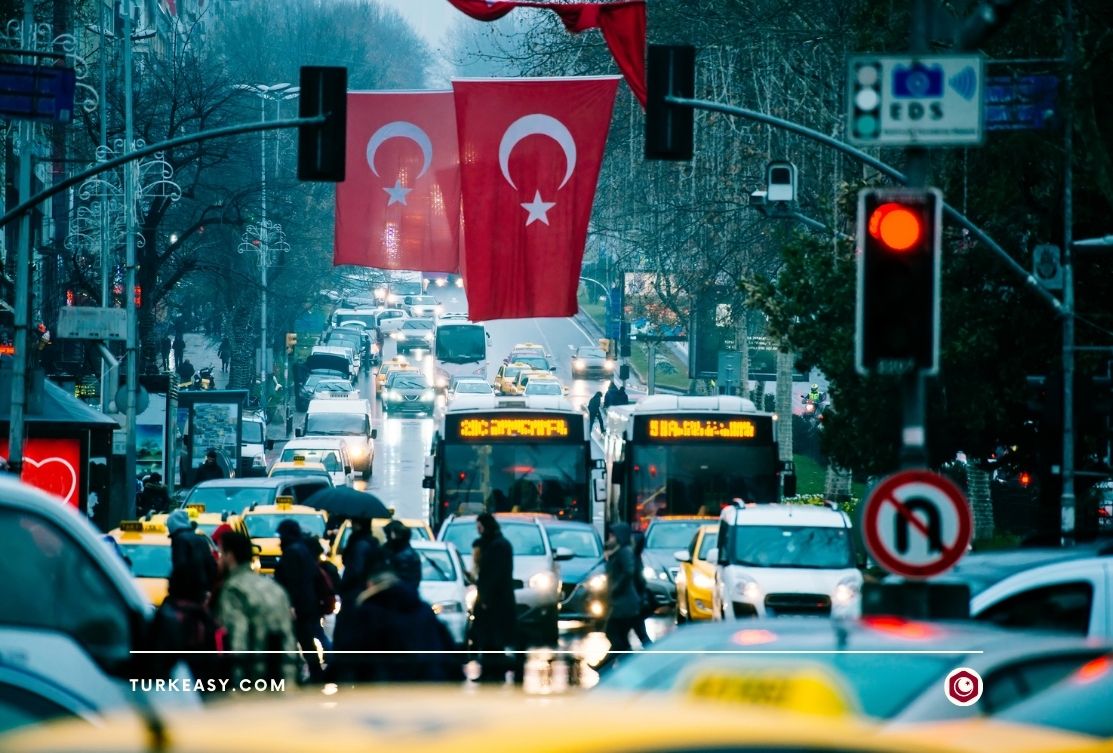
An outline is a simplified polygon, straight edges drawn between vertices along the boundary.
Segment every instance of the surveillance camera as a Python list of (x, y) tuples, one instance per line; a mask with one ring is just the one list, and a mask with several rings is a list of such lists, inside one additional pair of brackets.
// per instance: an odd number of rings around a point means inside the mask
[(749, 205), (751, 206), (760, 207), (765, 205), (767, 192), (763, 190), (755, 190), (749, 194)]

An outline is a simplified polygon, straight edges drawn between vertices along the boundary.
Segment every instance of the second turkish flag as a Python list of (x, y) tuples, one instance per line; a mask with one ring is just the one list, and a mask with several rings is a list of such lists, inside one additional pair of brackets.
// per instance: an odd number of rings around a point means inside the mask
[(617, 88), (618, 77), (454, 81), (466, 249), (464, 268), (470, 319), (477, 321), (505, 318), (573, 316), (579, 310), (576, 295), (589, 220)]
[(334, 265), (351, 264), (385, 269), (457, 272), (459, 245), (459, 171), (452, 91), (434, 92), (351, 92), (348, 97), (348, 138), (346, 180), (337, 185)]

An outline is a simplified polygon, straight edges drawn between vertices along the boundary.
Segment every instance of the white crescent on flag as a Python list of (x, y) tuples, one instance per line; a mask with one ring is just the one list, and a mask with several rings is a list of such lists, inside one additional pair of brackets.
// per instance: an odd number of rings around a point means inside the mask
[(426, 173), (432, 161), (433, 151), (431, 140), (424, 130), (409, 121), (393, 121), (382, 126), (371, 136), (366, 149), (366, 155), (368, 164), (373, 174), (379, 176), (375, 163), (375, 156), (378, 149), (384, 142), (392, 138), (406, 138), (416, 143), (421, 150), (423, 159), (421, 169), (416, 177), (420, 178)]
[(508, 161), (514, 148), (524, 137), (536, 134), (551, 137), (562, 149), (566, 159), (566, 171), (558, 189), (563, 188), (573, 174), (576, 165), (577, 151), (574, 139), (567, 127), (560, 120), (545, 114), (535, 113), (522, 117), (510, 124), (504, 133), (499, 145), (499, 162), (503, 177), (514, 189), (518, 188), (509, 173)]

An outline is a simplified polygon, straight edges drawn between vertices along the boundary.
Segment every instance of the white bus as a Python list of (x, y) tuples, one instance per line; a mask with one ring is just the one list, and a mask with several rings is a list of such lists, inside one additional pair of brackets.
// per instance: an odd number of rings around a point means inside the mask
[(654, 395), (633, 404), (613, 407), (608, 411), (604, 448), (607, 477), (607, 521), (628, 523), (636, 530), (644, 530), (655, 516), (718, 516), (722, 507), (730, 505), (735, 498), (757, 503), (778, 502), (783, 494), (795, 494), (795, 475), (779, 459), (774, 414), (758, 411), (752, 401), (739, 397)]
[(462, 376), (476, 376), (485, 380), (489, 380), (488, 343), (489, 335), (482, 324), (465, 321), (448, 320), (439, 322), (435, 329), (433, 352), (434, 368), (433, 381), (436, 388), (441, 391), (446, 390), (455, 378)]
[(503, 397), (470, 394), (457, 396), (438, 418), (429, 456), (426, 461), (424, 488), (432, 490), (428, 515), (435, 531), (449, 514), (476, 514), (484, 512), (535, 512), (551, 514), (562, 520), (574, 520), (593, 524), (603, 535), (605, 489), (602, 450), (587, 431), (587, 416), (561, 396)]

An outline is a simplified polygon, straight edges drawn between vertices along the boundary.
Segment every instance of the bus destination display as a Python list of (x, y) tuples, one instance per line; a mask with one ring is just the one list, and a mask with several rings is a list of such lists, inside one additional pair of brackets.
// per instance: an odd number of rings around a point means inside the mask
[(463, 441), (474, 441), (478, 442), (520, 440), (559, 441), (579, 441), (583, 439), (582, 419), (578, 416), (544, 415), (520, 415), (488, 416), (467, 416), (451, 417), (446, 426), (447, 438), (454, 438)]
[(766, 442), (772, 441), (771, 419), (767, 417), (724, 416), (718, 417), (684, 416), (645, 416), (640, 419), (637, 433), (641, 439), (652, 441), (720, 441)]

